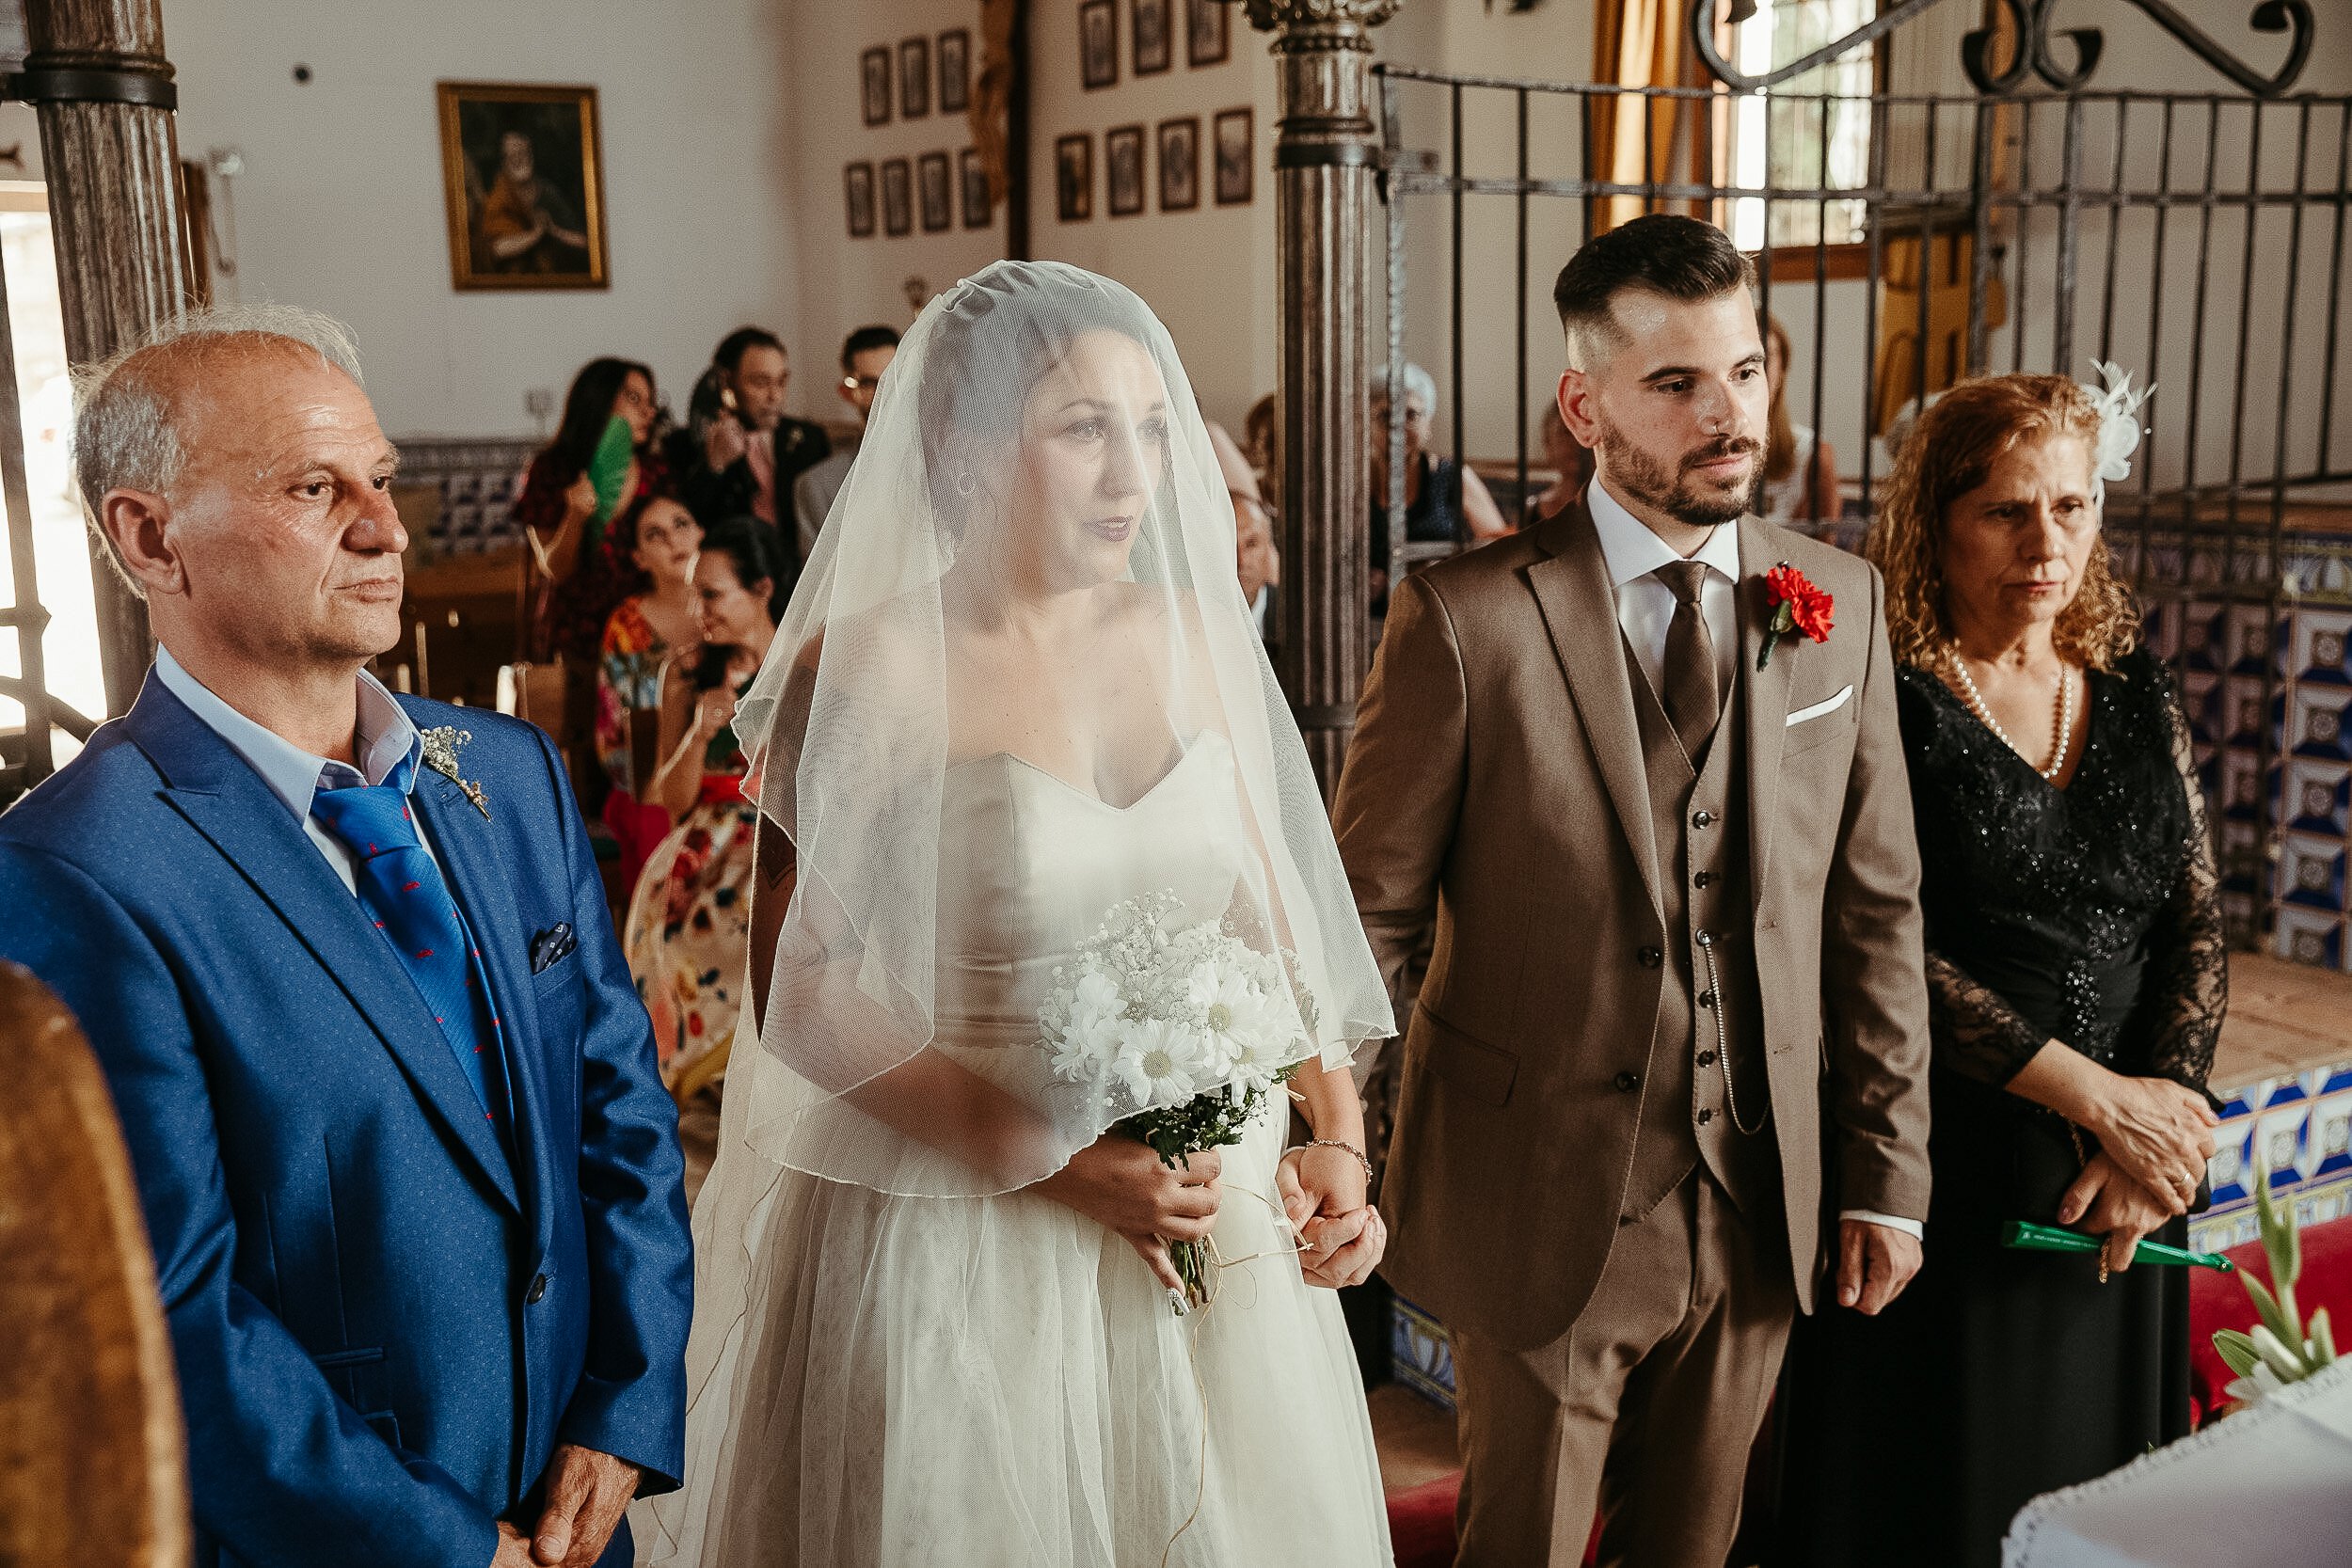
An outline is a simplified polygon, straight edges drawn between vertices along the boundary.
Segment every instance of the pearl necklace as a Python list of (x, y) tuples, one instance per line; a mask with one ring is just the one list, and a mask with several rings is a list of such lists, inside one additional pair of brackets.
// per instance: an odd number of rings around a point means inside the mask
[[(2045, 782), (2054, 783), (2066, 762), (2072, 745), (2073, 711), (2071, 669), (2061, 664), (2054, 725), (2054, 751), (2049, 767), (2036, 769)], [(1972, 712), (1996, 738), (2023, 756), (2023, 751), (1999, 723), (1985, 702), (1956, 645), (1947, 644), (1947, 661), (1959, 677)]]

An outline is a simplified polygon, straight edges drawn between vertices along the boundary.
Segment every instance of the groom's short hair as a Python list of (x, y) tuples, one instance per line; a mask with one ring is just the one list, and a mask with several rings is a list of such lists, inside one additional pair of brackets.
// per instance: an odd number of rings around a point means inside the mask
[(1615, 295), (1628, 289), (1643, 289), (1683, 302), (1703, 302), (1754, 284), (1754, 267), (1720, 228), (1678, 214), (1656, 214), (1640, 217), (1586, 242), (1561, 271), (1552, 291), (1574, 368), (1588, 369), (1597, 354), (1624, 345), (1626, 339), (1611, 311)]

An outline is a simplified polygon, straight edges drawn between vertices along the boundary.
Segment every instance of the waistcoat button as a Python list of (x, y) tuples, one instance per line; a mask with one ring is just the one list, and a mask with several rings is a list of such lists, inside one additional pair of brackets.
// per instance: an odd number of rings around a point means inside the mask
[(1613, 1080), (1615, 1087), (1622, 1092), (1632, 1093), (1640, 1085), (1639, 1075), (1631, 1071), (1619, 1071)]
[(527, 1291), (524, 1298), (527, 1305), (535, 1305), (544, 1298), (547, 1289), (547, 1277), (543, 1273), (534, 1275)]
[(1716, 818), (1711, 812), (1702, 809), (1693, 815), (1692, 821), (1694, 827), (1703, 830), (1712, 825)]
[(1711, 1121), (1714, 1114), (1711, 1109), (1702, 1109), (1697, 1112), (1696, 1120), (1701, 1125), (1705, 1125)]
[(1717, 875), (1711, 872), (1702, 871), (1693, 876), (1693, 885), (1698, 888), (1703, 889), (1709, 887), (1718, 879)]
[(1642, 967), (1650, 968), (1659, 968), (1662, 961), (1662, 953), (1659, 948), (1652, 946), (1644, 946), (1638, 952), (1637, 958)]

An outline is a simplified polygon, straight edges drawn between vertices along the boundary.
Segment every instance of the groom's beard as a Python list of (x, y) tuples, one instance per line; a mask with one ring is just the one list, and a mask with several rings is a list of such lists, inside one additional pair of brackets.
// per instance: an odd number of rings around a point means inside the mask
[[(1761, 444), (1751, 437), (1724, 437), (1685, 453), (1673, 471), (1639, 449), (1604, 417), (1600, 421), (1599, 451), (1606, 456), (1608, 482), (1634, 500), (1693, 527), (1712, 528), (1735, 521), (1753, 508), (1762, 483)], [(1692, 470), (1705, 463), (1741, 453), (1758, 454), (1751, 480), (1730, 489), (1691, 477)]]

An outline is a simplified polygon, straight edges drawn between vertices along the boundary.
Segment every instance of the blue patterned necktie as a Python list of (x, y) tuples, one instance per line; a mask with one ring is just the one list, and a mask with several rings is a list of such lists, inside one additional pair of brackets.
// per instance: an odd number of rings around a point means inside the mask
[(312, 798), (311, 815), (355, 856), (356, 893), (363, 910), (392, 947), (433, 1015), (502, 1145), (508, 1146), (510, 1111), (501, 1035), (478, 947), (438, 866), (423, 847), (408, 805), (417, 765), (413, 751), (379, 785), (345, 784), (337, 788), (331, 769)]

